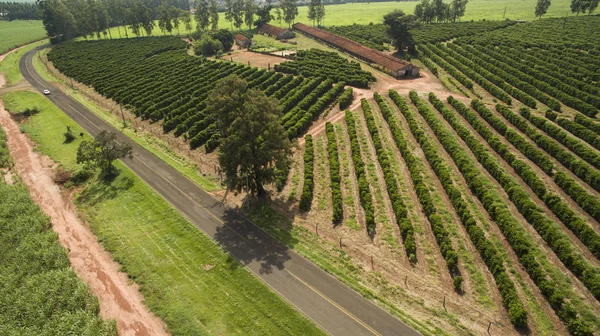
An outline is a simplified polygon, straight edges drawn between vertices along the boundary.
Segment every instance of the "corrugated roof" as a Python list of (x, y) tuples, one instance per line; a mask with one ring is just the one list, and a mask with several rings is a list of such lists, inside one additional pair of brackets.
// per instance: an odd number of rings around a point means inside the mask
[(276, 37), (284, 33), (285, 29), (268, 24), (267, 25), (266, 23), (261, 25), (258, 29), (259, 32), (270, 35)]
[(243, 41), (247, 41), (251, 40), (249, 38), (245, 36), (240, 34), (236, 34), (234, 38), (236, 39), (234, 40)]
[(332, 33), (325, 31), (300, 23), (296, 23), (293, 28), (313, 36), (349, 52), (360, 56), (372, 62), (380, 65), (393, 71), (396, 71), (404, 68), (410, 64), (410, 63), (379, 51), (366, 47), (356, 42)]

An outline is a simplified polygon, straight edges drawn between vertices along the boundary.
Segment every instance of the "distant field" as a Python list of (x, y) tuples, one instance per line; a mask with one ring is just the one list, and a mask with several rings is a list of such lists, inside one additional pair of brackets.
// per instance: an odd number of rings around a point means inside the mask
[[(395, 9), (400, 9), (411, 14), (418, 2), (414, 1), (406, 2), (351, 3), (337, 5), (330, 5), (326, 6), (325, 26), (336, 26), (357, 24), (382, 23), (383, 16)], [(505, 18), (516, 20), (534, 20), (535, 1), (511, 0), (502, 1), (482, 0), (470, 0), (467, 6), (466, 14), (462, 21), (475, 20), (501, 20)], [(570, 0), (554, 0), (545, 17), (562, 17), (570, 13)], [(296, 22), (311, 23), (307, 18), (308, 6), (298, 7), (299, 13)], [(232, 29), (231, 22), (225, 19), (224, 13), (220, 13), (220, 28)], [(111, 33), (113, 38), (119, 37), (119, 30), (113, 26)], [(270, 24), (287, 27), (287, 23), (274, 20)], [(157, 24), (153, 31), (153, 35), (163, 35)], [(188, 33), (182, 26), (179, 33), (184, 34)], [(125, 37), (125, 31), (121, 29), (121, 37)], [(243, 25), (241, 29), (247, 29), (247, 25)], [(193, 31), (196, 24), (192, 22)], [(506, 6), (506, 15), (503, 14)], [(134, 35), (129, 31), (130, 37)], [(174, 29), (173, 34), (178, 32)]]
[(46, 36), (46, 32), (40, 20), (28, 21), (16, 20), (18, 21), (0, 21), (0, 55), (11, 49), (30, 42), (42, 39)]

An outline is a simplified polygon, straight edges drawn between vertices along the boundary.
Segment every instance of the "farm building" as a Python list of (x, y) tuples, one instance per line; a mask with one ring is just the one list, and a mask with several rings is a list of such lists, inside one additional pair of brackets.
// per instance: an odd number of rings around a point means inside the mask
[(242, 48), (247, 48), (251, 46), (252, 44), (252, 40), (249, 38), (245, 36), (240, 34), (236, 34), (234, 37), (235, 44), (241, 47)]
[(416, 77), (419, 76), (419, 68), (410, 63), (379, 51), (368, 48), (356, 42), (323, 30), (308, 26), (301, 23), (296, 23), (294, 28), (333, 47), (341, 50), (355, 57), (371, 64), (396, 78)]
[(258, 28), (258, 32), (264, 35), (267, 35), (277, 39), (278, 40), (286, 39), (290, 39), (295, 37), (295, 33), (290, 29), (285, 29), (267, 24), (263, 24)]

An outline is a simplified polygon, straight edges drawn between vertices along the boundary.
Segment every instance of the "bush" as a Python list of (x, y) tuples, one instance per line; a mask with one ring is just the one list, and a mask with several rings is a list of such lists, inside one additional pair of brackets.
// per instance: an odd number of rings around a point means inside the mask
[(299, 205), (300, 210), (305, 211), (309, 211), (313, 197), (314, 181), (314, 167), (314, 152), (312, 136), (310, 134), (305, 136), (304, 166), (304, 180), (303, 189)]
[(327, 145), (329, 165), (332, 196), (332, 223), (338, 223), (342, 220), (343, 214), (343, 204), (341, 190), (341, 185), (340, 166), (338, 154), (338, 150), (336, 136), (333, 124), (327, 121), (326, 125)]
[(353, 98), (353, 89), (350, 87), (345, 89), (341, 96), (339, 100), (339, 106), (341, 110), (343, 110), (350, 106), (352, 102)]
[(75, 140), (75, 135), (73, 134), (71, 129), (70, 126), (66, 126), (67, 130), (64, 134), (65, 139), (64, 142), (65, 143), (70, 143)]
[(226, 52), (230, 50), (234, 43), (234, 35), (227, 29), (219, 29), (219, 30), (211, 33), (211, 37), (216, 40), (220, 41), (222, 46), (222, 51)]
[(455, 276), (453, 280), (453, 286), (455, 290), (456, 291), (458, 292), (462, 290), (462, 284), (463, 280), (462, 276)]
[(203, 35), (194, 45), (196, 55), (201, 55), (207, 57), (215, 55), (219, 51), (223, 51), (223, 44), (218, 40), (214, 39), (208, 35)]

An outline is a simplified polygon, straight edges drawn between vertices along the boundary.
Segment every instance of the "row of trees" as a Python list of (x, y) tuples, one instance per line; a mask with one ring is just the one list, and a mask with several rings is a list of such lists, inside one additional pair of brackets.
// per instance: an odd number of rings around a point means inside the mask
[(460, 20), (464, 16), (468, 0), (454, 0), (449, 3), (444, 3), (443, 0), (421, 0), (421, 2), (415, 6), (414, 14), (420, 22), (428, 23), (437, 22), (437, 23), (444, 22), (455, 22)]
[(341, 188), (340, 163), (339, 161), (338, 150), (336, 135), (333, 124), (327, 121), (326, 125), (327, 147), (330, 174), (332, 207), (332, 223), (339, 223), (343, 217), (343, 202)]
[[(520, 262), (557, 314), (565, 323), (571, 333), (581, 335), (592, 335), (592, 330), (588, 322), (579, 317), (575, 307), (570, 301), (576, 296), (569, 288), (559, 285), (565, 278), (552, 266), (543, 265), (540, 259), (541, 252), (530, 235), (515, 216), (513, 216), (507, 204), (498, 193), (496, 187), (489, 178), (485, 176), (456, 137), (429, 107), (430, 106), (420, 99), (415, 91), (410, 91), (410, 98), (413, 102), (442, 145), (453, 160), (464, 177), (468, 186), (494, 221), (515, 252)], [(480, 153), (473, 153), (478, 158)], [(530, 199), (528, 197), (522, 201)]]
[(493, 276), (502, 298), (503, 304), (509, 314), (511, 323), (517, 327), (526, 326), (528, 317), (525, 309), (517, 294), (514, 283), (508, 275), (501, 252), (497, 249), (492, 241), (478, 225), (472, 212), (467, 204), (466, 197), (460, 189), (455, 186), (449, 165), (444, 160), (439, 147), (424, 130), (417, 120), (415, 113), (409, 108), (405, 98), (401, 96), (395, 91), (390, 88), (389, 96), (399, 108), (406, 120), (410, 130), (421, 147), (426, 158), (442, 185), (473, 244)]
[(6, 20), (10, 21), (17, 20), (38, 20), (39, 18), (37, 11), (38, 11), (38, 6), (33, 3), (4, 2), (0, 2), (0, 20)]
[[(589, 15), (593, 13), (598, 6), (600, 2), (600, 0), (572, 0), (570, 6), (571, 12), (577, 15), (581, 13), (586, 13)], [(551, 4), (551, 0), (538, 0), (536, 5), (535, 12), (535, 16), (539, 18), (546, 13)]]
[(361, 106), (368, 130), (371, 137), (378, 161), (382, 170), (387, 191), (400, 232), (408, 259), (414, 264), (417, 260), (415, 236), (414, 228), (409, 218), (407, 209), (402, 199), (396, 178), (391, 165), (391, 159), (386, 151), (384, 150), (382, 141), (369, 104), (364, 97), (361, 101)]
[[(441, 253), (447, 263), (448, 270), (453, 278), (455, 290), (461, 290), (462, 280), (458, 267), (458, 255), (452, 245), (450, 234), (446, 228), (442, 217), (437, 207), (434, 203), (430, 191), (425, 182), (426, 178), (421, 158), (414, 155), (410, 149), (396, 118), (394, 114), (382, 97), (376, 91), (374, 98), (378, 105), (382, 115), (389, 127), (394, 141), (401, 155), (409, 170), (414, 190), (425, 214), (430, 224)], [(365, 112), (365, 116), (368, 120), (369, 126), (374, 125), (372, 114)]]
[[(134, 35), (139, 36), (146, 34), (147, 36), (151, 35), (156, 23), (154, 19), (158, 19), (158, 25), (164, 33), (171, 33), (173, 29), (179, 30), (180, 25), (184, 24), (187, 30), (191, 31), (191, 18), (185, 1), (171, 0), (157, 4), (153, 2), (137, 0), (38, 0), (39, 12), (49, 36), (54, 36), (57, 41), (67, 40), (81, 35), (86, 38), (95, 36), (98, 38), (112, 36), (109, 27), (128, 25)], [(125, 29), (124, 36), (129, 37), (128, 31)], [(122, 37), (120, 28), (118, 28), (119, 37)]]

